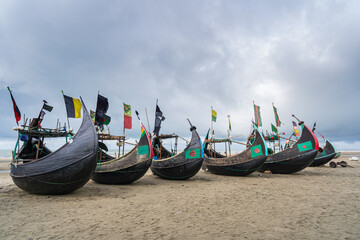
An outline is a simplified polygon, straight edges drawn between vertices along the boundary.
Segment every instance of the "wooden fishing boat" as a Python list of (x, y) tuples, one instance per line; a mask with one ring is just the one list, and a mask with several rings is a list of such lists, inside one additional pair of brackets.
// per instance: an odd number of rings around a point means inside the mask
[(196, 127), (192, 126), (190, 122), (189, 122), (191, 126), (190, 130), (192, 133), (192, 137), (187, 147), (181, 152), (171, 157), (166, 158), (154, 159), (152, 160), (152, 164), (150, 168), (153, 173), (158, 176), (165, 179), (178, 180), (182, 180), (187, 179), (195, 175), (200, 169), (202, 165), (203, 159), (203, 149), (200, 138), (196, 130)]
[(301, 121), (299, 121), (299, 124), (302, 128), (302, 134), (298, 141), (296, 142), (290, 147), (282, 151), (268, 156), (264, 164), (258, 171), (263, 172), (269, 169), (272, 173), (285, 174), (289, 174), (297, 172), (302, 170), (311, 164), (314, 160), (318, 152), (319, 147), (318, 140), (314, 133)]
[(330, 141), (326, 140), (326, 143), (322, 151), (319, 151), (314, 160), (309, 166), (312, 167), (317, 167), (325, 164), (331, 161), (335, 156), (337, 154), (336, 151), (335, 147), (332, 145)]
[(126, 154), (118, 158), (111, 157), (102, 151), (101, 150), (98, 157), (104, 160), (98, 162), (93, 175), (92, 176), (92, 180), (99, 183), (110, 184), (128, 184), (133, 182), (141, 178), (146, 173), (150, 166), (152, 162), (152, 158), (153, 154), (151, 141), (148, 133), (141, 122), (141, 134), (140, 139), (136, 146), (132, 150)]
[[(227, 157), (220, 154), (214, 155), (214, 151), (206, 151), (206, 154), (210, 154), (206, 158), (205, 156), (203, 164), (207, 168), (209, 172), (216, 174), (224, 175), (239, 176), (243, 176), (248, 175), (260, 168), (266, 160), (268, 154), (268, 150), (265, 141), (260, 133), (255, 126), (254, 135), (255, 133), (254, 141), (251, 146), (242, 152), (233, 156)], [(219, 156), (221, 157), (210, 157), (212, 156)]]
[[(59, 149), (40, 158), (29, 160), (29, 162), (21, 163), (16, 160), (11, 163), (11, 176), (15, 184), (20, 188), (32, 194), (63, 194), (71, 192), (81, 187), (87, 183), (96, 166), (96, 157), (98, 146), (98, 141), (96, 131), (94, 126), (83, 102), (83, 118), (82, 123), (76, 135), (69, 141)], [(38, 138), (40, 139), (41, 132), (34, 135), (39, 134)]]

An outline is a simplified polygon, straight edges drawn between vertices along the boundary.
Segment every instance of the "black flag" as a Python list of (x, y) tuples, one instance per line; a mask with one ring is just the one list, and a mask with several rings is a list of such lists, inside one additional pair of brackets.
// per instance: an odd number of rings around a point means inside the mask
[(53, 108), (52, 106), (45, 104), (48, 103), (44, 100), (43, 99), (44, 103), (42, 108), (47, 111), (51, 112)]
[(107, 111), (109, 106), (107, 98), (102, 96), (99, 93), (98, 95), (97, 104), (95, 116), (95, 125), (102, 127), (104, 123), (105, 115)]
[(161, 121), (164, 121), (165, 120), (165, 116), (164, 118), (163, 114), (158, 105), (156, 105), (155, 120), (155, 124), (154, 131), (153, 131), (155, 136), (159, 136), (159, 132), (161, 127)]

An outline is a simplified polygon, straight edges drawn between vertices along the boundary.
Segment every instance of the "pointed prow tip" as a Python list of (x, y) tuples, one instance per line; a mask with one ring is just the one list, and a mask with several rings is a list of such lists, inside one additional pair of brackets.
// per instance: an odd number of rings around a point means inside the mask
[(140, 120), (139, 114), (137, 110), (135, 110), (135, 112), (137, 116), (138, 120)]
[(192, 125), (192, 124), (188, 118), (187, 119), (188, 123), (189, 121), (190, 127), (191, 125), (190, 131), (196, 130), (196, 127)]
[(304, 122), (300, 120), (293, 114), (291, 115), (299, 122), (298, 125), (304, 124)]

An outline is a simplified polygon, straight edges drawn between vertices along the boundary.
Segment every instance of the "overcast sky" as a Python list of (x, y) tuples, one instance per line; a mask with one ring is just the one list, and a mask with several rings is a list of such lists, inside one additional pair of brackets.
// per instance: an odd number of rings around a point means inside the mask
[[(278, 108), (280, 119), (284, 124), (280, 129), (291, 135), (293, 113), (311, 127), (316, 120), (318, 130), (330, 140), (360, 147), (360, 24), (360, 1), (215, 1), (211, 0), (185, 1), (156, 0), (152, 1), (96, 1), (92, 0), (76, 1), (28, 1), (2, 0), (0, 4), (0, 85), (1, 115), (0, 138), (16, 138), (16, 133), (11, 130), (16, 125), (10, 97), (6, 87), (10, 86), (20, 110), (27, 117), (37, 117), (44, 98), (55, 109), (45, 116), (44, 127), (55, 127), (57, 118), (62, 122), (66, 122), (66, 112), (61, 90), (72, 97), (82, 96), (88, 109), (95, 109), (98, 92), (109, 99), (110, 107), (108, 113), (113, 118), (109, 128), (113, 134), (122, 134), (123, 124), (123, 102), (132, 105), (134, 129), (126, 131), (131, 136), (138, 136), (139, 129), (134, 110), (138, 110), (143, 121), (147, 126), (145, 107), (148, 113), (150, 124), (153, 131), (155, 105), (157, 99), (166, 119), (162, 125), (161, 133), (177, 133), (184, 137), (189, 137), (190, 133), (186, 118), (190, 119), (197, 128), (200, 135), (204, 136), (211, 123), (211, 105), (218, 112), (218, 118), (214, 126), (217, 137), (226, 136), (227, 114), (231, 115), (233, 135), (248, 135), (253, 112), (253, 101), (260, 106), (263, 120), (263, 130), (270, 130), (270, 124), (275, 122), (271, 103)], [(70, 124), (76, 128), (82, 120), (70, 118)]]

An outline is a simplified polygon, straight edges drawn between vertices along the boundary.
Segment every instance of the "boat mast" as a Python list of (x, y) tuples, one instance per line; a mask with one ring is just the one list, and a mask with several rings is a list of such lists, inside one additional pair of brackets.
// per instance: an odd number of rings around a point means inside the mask
[[(213, 122), (213, 114), (212, 116), (213, 112), (213, 106), (211, 106), (211, 119), (210, 117), (211, 121), (211, 129), (210, 131), (211, 135), (210, 139), (211, 139), (209, 146), (210, 146), (210, 150), (213, 148), (212, 143), (213, 139), (214, 141), (214, 137)], [(215, 149), (215, 142), (214, 144), (214, 151)]]
[(229, 152), (229, 156), (231, 156), (231, 142), (230, 137), (231, 139), (231, 132), (230, 134), (231, 130), (230, 115), (227, 115), (229, 123), (228, 132), (228, 138), (229, 140), (228, 144)]

